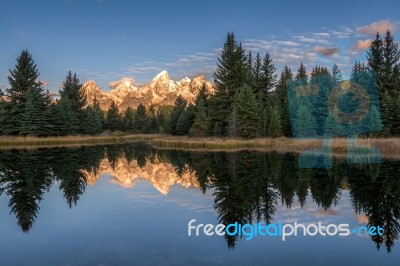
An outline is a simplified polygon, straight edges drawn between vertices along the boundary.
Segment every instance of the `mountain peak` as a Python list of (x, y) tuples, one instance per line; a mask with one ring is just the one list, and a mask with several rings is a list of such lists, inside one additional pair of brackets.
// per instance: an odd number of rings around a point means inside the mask
[(167, 70), (164, 70), (162, 71), (153, 78), (153, 81), (157, 81), (161, 79), (162, 80), (169, 80), (170, 78), (168, 73)]

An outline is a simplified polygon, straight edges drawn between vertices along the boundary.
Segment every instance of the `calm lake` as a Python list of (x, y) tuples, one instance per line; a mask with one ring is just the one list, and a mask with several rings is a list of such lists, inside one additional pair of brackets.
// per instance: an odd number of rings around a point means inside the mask
[[(156, 149), (143, 142), (126, 144), (72, 148), (59, 148), (28, 150), (0, 150), (0, 265), (246, 265), (400, 265), (399, 225), (400, 213), (400, 162), (382, 159), (380, 164), (347, 164), (345, 159), (335, 159), (331, 169), (299, 169), (298, 155), (250, 151), (232, 152), (196, 152)], [(281, 236), (256, 235), (250, 240), (244, 235), (218, 235), (206, 236), (202, 230), (197, 237), (194, 229), (188, 237), (188, 223), (193, 219), (197, 220), (192, 224), (254, 224), (319, 224), (349, 224), (349, 229), (379, 227), (384, 229), (383, 236), (352, 233), (346, 236), (298, 235), (287, 236), (284, 242)]]

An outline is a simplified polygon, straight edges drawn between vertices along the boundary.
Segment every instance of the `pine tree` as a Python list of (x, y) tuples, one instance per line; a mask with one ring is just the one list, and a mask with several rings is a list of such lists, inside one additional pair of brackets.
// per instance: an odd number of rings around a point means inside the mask
[(282, 126), (282, 131), (284, 136), (289, 137), (291, 137), (291, 123), (290, 121), (289, 102), (287, 90), (287, 83), (292, 81), (293, 79), (293, 75), (290, 68), (286, 66), (285, 66), (283, 71), (282, 72), (279, 80), (277, 84), (276, 94), (277, 94), (279, 100), (280, 112), (280, 118)]
[(124, 131), (132, 132), (134, 129), (134, 113), (135, 113), (132, 107), (128, 107), (124, 112), (122, 120), (123, 127)]
[(200, 137), (204, 137), (207, 135), (208, 129), (209, 128), (208, 119), (203, 99), (200, 99), (196, 106), (196, 112), (194, 121), (192, 126), (189, 131), (189, 136)]
[(262, 121), (259, 115), (260, 111), (252, 89), (246, 85), (238, 89), (237, 95), (235, 95), (234, 108), (236, 108), (237, 117), (238, 125), (238, 136), (245, 138), (253, 138), (261, 136), (261, 125)]
[(208, 101), (210, 96), (206, 86), (206, 83), (203, 83), (197, 95), (195, 101), (195, 105), (197, 106), (201, 100), (202, 102), (203, 100), (203, 104), (206, 109), (208, 106)]
[(383, 84), (382, 85), (384, 88), (390, 95), (393, 98), (397, 97), (400, 93), (400, 87), (396, 87), (398, 79), (400, 78), (397, 74), (397, 69), (399, 65), (400, 56), (400, 52), (398, 48), (398, 43), (395, 43), (393, 36), (388, 29), (384, 38), (383, 51), (384, 62), (382, 70), (382, 80)]
[(296, 77), (295, 77), (297, 82), (301, 84), (298, 85), (304, 85), (308, 83), (307, 77), (308, 78), (306, 70), (306, 68), (303, 63), (302, 61), (300, 65), (300, 66), (296, 75)]
[(381, 37), (379, 33), (377, 33), (375, 39), (371, 44), (367, 53), (368, 66), (371, 69), (375, 72), (379, 88), (380, 88), (380, 99), (382, 99), (383, 94), (385, 90), (382, 86), (384, 81), (383, 80), (382, 72), (383, 70), (384, 65), (383, 46), (383, 42)]
[(139, 105), (136, 110), (134, 117), (134, 131), (137, 133), (147, 133), (149, 128), (149, 121), (148, 119), (146, 107), (142, 104), (139, 104)]
[(170, 133), (174, 135), (178, 134), (177, 133), (177, 126), (179, 118), (184, 111), (186, 107), (187, 103), (185, 99), (181, 96), (178, 96), (175, 102), (174, 107), (170, 115), (169, 123)]
[(261, 74), (260, 83), (261, 91), (257, 92), (264, 103), (264, 104), (268, 102), (268, 99), (269, 95), (275, 87), (276, 85), (277, 80), (276, 69), (268, 52), (267, 52), (263, 58), (261, 69)]
[(82, 127), (83, 133), (93, 135), (98, 134), (102, 132), (102, 122), (101, 118), (96, 110), (92, 107), (89, 107), (85, 109), (85, 116), (84, 118)]
[[(398, 98), (394, 98), (393, 105), (393, 110), (394, 110), (392, 127), (391, 128), (391, 132), (393, 136), (400, 136), (400, 94), (396, 97)], [(379, 116), (379, 113), (378, 114)]]
[(106, 125), (108, 130), (113, 131), (120, 130), (121, 128), (121, 117), (119, 113), (119, 110), (115, 102), (113, 100), (108, 110), (106, 120)]
[(98, 117), (99, 117), (101, 122), (101, 126), (102, 130), (104, 130), (106, 125), (105, 113), (103, 111), (100, 106), (100, 104), (96, 97), (95, 97), (92, 104), (93, 109), (96, 113)]
[(256, 57), (254, 60), (252, 71), (253, 73), (253, 89), (255, 94), (259, 95), (262, 90), (263, 86), (262, 81), (262, 59), (259, 53), (257, 53)]
[(45, 121), (45, 113), (50, 104), (50, 100), (47, 95), (42, 88), (29, 88), (26, 94), (26, 100), (23, 112), (21, 116), (20, 125), (20, 134), (23, 135), (41, 136), (45, 135), (49, 126), (49, 121)]
[(255, 83), (253, 72), (253, 61), (252, 52), (250, 51), (249, 50), (246, 59), (247, 57), (247, 79), (246, 83), (253, 88)]
[(341, 71), (340, 70), (338, 66), (336, 65), (338, 64), (334, 64), (332, 68), (332, 82), (334, 86), (336, 86), (341, 83), (342, 79)]
[(156, 109), (152, 104), (149, 109), (149, 120), (150, 118), (149, 125), (149, 133), (155, 134), (160, 132), (160, 125), (159, 125), (157, 116), (156, 112)]
[(235, 37), (233, 33), (228, 33), (220, 58), (218, 60), (217, 69), (214, 75), (214, 82), (216, 86), (216, 93), (210, 100), (210, 108), (211, 126), (213, 133), (221, 135), (227, 135), (228, 127), (228, 120), (234, 96), (238, 88), (248, 82), (248, 69), (247, 58), (241, 45), (236, 42)]
[(282, 130), (280, 116), (279, 112), (277, 107), (273, 107), (271, 111), (269, 113), (269, 120), (268, 118), (269, 124), (268, 131), (268, 135), (275, 138), (275, 137), (279, 137), (282, 136)]
[(82, 89), (82, 85), (75, 72), (72, 76), (72, 71), (69, 71), (63, 83), (63, 86), (59, 93), (61, 98), (67, 97), (70, 101), (73, 109), (77, 111), (78, 112), (83, 110), (86, 104), (86, 97), (84, 92)]
[[(39, 73), (36, 65), (31, 55), (27, 50), (23, 50), (18, 58), (14, 69), (10, 70), (10, 74), (8, 78), (10, 86), (10, 88), (5, 90), (8, 101), (3, 104), (3, 118), (0, 127), (3, 134), (16, 135), (20, 133), (22, 116), (27, 117), (25, 105), (28, 100), (27, 94), (29, 89), (31, 91), (31, 95), (36, 94), (35, 89), (40, 95), (43, 91), (39, 79)], [(32, 109), (34, 104), (32, 101), (28, 109)]]
[(196, 110), (195, 106), (194, 106), (190, 104), (181, 114), (178, 120), (176, 131), (177, 135), (187, 135), (194, 122), (195, 114)]
[(64, 136), (69, 135), (73, 135), (78, 133), (79, 126), (79, 122), (75, 112), (72, 108), (72, 105), (69, 98), (65, 97), (60, 99), (56, 105), (52, 109), (53, 114), (56, 118), (54, 122), (54, 135)]
[(306, 105), (300, 105), (297, 111), (296, 116), (295, 122), (294, 135), (299, 138), (310, 138), (315, 137), (316, 133), (315, 126), (316, 126), (314, 118), (311, 114), (310, 106)]

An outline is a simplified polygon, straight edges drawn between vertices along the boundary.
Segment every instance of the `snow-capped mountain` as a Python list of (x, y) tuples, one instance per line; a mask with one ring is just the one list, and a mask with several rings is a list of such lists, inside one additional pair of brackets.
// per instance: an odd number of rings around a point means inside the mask
[(176, 99), (179, 95), (186, 99), (189, 103), (193, 103), (197, 95), (197, 94), (204, 83), (210, 94), (214, 93), (214, 85), (202, 75), (191, 78), (186, 77), (176, 82), (170, 78), (169, 73), (165, 70), (154, 77), (152, 81), (142, 86), (136, 87), (134, 85), (130, 80), (124, 80), (123, 82), (119, 82), (113, 89), (108, 92), (105, 92), (97, 86), (93, 80), (88, 81), (83, 85), (83, 89), (86, 95), (87, 101), (89, 105), (92, 104), (95, 98), (99, 101), (100, 105), (103, 110), (107, 110), (113, 100), (122, 111), (128, 107), (136, 108), (141, 103), (146, 106), (152, 105), (173, 105)]
[(200, 186), (196, 178), (195, 172), (186, 172), (181, 176), (177, 174), (173, 165), (168, 163), (161, 162), (156, 159), (155, 161), (142, 167), (138, 165), (137, 160), (133, 160), (129, 162), (124, 158), (119, 158), (112, 168), (108, 159), (103, 159), (100, 164), (99, 169), (95, 172), (89, 172), (83, 169), (82, 172), (84, 174), (89, 185), (94, 185), (99, 180), (101, 176), (107, 173), (111, 175), (111, 182), (127, 188), (133, 187), (138, 180), (145, 180), (152, 184), (158, 191), (165, 195), (167, 195), (171, 187), (176, 184), (179, 184), (183, 187), (188, 188), (190, 187), (199, 188)]

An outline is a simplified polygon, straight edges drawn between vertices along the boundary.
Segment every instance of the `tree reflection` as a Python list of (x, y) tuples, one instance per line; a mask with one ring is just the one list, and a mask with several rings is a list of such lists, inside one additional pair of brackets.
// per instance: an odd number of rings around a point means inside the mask
[[(210, 189), (214, 197), (214, 208), (218, 215), (219, 222), (226, 225), (237, 222), (242, 224), (259, 222), (272, 223), (279, 203), (289, 209), (296, 205), (303, 207), (307, 204), (307, 199), (311, 199), (320, 207), (326, 210), (338, 204), (343, 189), (348, 189), (354, 209), (357, 214), (365, 214), (368, 220), (368, 226), (380, 226), (384, 228), (384, 235), (371, 237), (378, 249), (384, 244), (390, 253), (400, 231), (400, 179), (399, 162), (391, 161), (383, 161), (379, 164), (369, 165), (349, 165), (343, 160), (336, 160), (332, 169), (300, 169), (297, 164), (298, 159), (296, 154), (267, 153), (251, 151), (229, 152), (196, 152), (156, 149), (143, 142), (134, 143), (69, 149), (65, 148), (26, 150), (12, 150), (0, 151), (0, 193), (9, 197), (9, 207), (22, 231), (27, 232), (31, 229), (39, 211), (39, 204), (54, 183), (58, 184), (69, 207), (75, 206), (84, 193), (87, 185), (87, 174), (97, 174), (101, 161), (106, 158), (113, 169), (117, 167), (121, 159), (125, 159), (129, 163), (135, 160), (140, 168), (144, 168), (147, 164), (164, 163), (172, 165), (177, 175), (182, 178), (186, 172), (195, 175), (198, 184), (203, 193)], [(228, 248), (234, 248), (239, 238), (226, 235)]]

